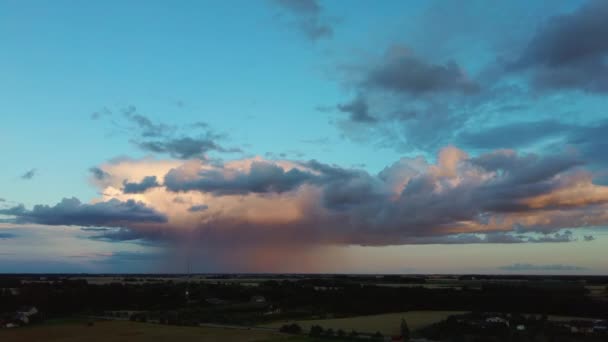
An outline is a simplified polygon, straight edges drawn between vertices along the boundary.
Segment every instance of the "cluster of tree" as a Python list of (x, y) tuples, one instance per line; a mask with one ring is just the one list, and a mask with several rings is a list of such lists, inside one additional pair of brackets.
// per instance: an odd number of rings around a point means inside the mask
[(134, 313), (129, 316), (129, 320), (132, 321), (143, 322), (147, 322), (148, 320), (148, 315), (144, 313)]
[(298, 324), (294, 323), (290, 324), (287, 324), (282, 326), (279, 330), (279, 331), (283, 333), (294, 334), (298, 334), (302, 333), (302, 329)]
[(584, 286), (568, 284), (567, 286), (549, 285), (544, 287), (539, 285), (529, 286), (522, 284), (487, 284), (478, 289), (443, 289), (419, 287), (385, 287), (346, 283), (335, 283), (321, 291), (305, 284), (282, 282), (270, 282), (259, 288), (268, 291), (264, 295), (285, 309), (308, 308), (311, 315), (322, 315), (326, 313), (332, 313), (338, 316), (360, 315), (413, 310), (456, 310), (479, 311), (524, 312), (541, 312), (555, 314), (590, 316), (605, 315), (608, 310), (608, 303), (594, 300), (588, 296)]
[(383, 341), (384, 337), (379, 331), (371, 335), (358, 333), (357, 331), (353, 330), (348, 333), (341, 329), (335, 330), (331, 328), (324, 329), (321, 325), (314, 325), (310, 327), (309, 335), (310, 337), (317, 338), (335, 339), (342, 340), (359, 340), (364, 339), (368, 341)]
[[(606, 336), (588, 335), (573, 335), (565, 322), (551, 322), (546, 315), (523, 315), (515, 313), (506, 315), (500, 314), (473, 313), (469, 314), (450, 316), (445, 320), (421, 329), (417, 333), (428, 339), (440, 341), (452, 341), (456, 342), (473, 341), (506, 342), (528, 342), (537, 341), (544, 342), (551, 341), (568, 342), (572, 341), (583, 342), (596, 342), (605, 341)], [(486, 319), (490, 316), (502, 316), (509, 324)]]
[(401, 322), (400, 327), (401, 336), (403, 341), (409, 341), (410, 339), (410, 332), (409, 327), (405, 319), (402, 318)]
[(468, 275), (462, 275), (453, 278), (457, 280), (461, 281), (466, 280), (489, 280), (496, 283), (518, 281), (535, 282), (568, 283), (602, 284), (608, 284), (608, 276), (591, 276), (587, 275), (583, 276), (573, 275), (502, 275), (476, 274), (470, 274)]

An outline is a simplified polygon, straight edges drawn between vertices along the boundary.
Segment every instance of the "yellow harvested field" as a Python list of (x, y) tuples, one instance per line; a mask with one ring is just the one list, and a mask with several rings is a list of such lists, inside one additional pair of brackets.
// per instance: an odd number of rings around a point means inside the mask
[(264, 341), (283, 340), (285, 336), (271, 332), (248, 330), (199, 327), (183, 327), (121, 321), (99, 321), (89, 328), (84, 322), (76, 322), (57, 324), (46, 324), (28, 327), (0, 330), (0, 342), (74, 342), (78, 341), (93, 342), (122, 341), (127, 342), (162, 341), (172, 342), (215, 341)]
[[(388, 335), (399, 335), (401, 319), (405, 318), (411, 331), (414, 331), (445, 319), (450, 315), (466, 313), (463, 311), (408, 311), (410, 312), (395, 313), (344, 318), (313, 320), (307, 320), (295, 321), (298, 324), (307, 332), (312, 325), (319, 325), (324, 328), (341, 329), (347, 332), (354, 330), (361, 332), (374, 332), (379, 331), (383, 334)], [(262, 326), (278, 328), (285, 324), (293, 323), (294, 321), (282, 321), (269, 324)]]

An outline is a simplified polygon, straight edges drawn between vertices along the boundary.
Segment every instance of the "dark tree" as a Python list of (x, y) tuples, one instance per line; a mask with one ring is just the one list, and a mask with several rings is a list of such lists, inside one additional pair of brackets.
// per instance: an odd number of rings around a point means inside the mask
[(322, 327), (318, 325), (314, 325), (312, 326), (311, 326), (309, 334), (312, 337), (318, 337), (322, 335), (324, 331)]
[(296, 323), (292, 323), (292, 324), (282, 326), (279, 331), (284, 333), (293, 334), (299, 334), (302, 332), (302, 328), (297, 324)]
[(405, 319), (403, 318), (402, 317), (400, 329), (402, 338), (403, 341), (406, 342), (410, 340), (410, 331), (407, 323)]

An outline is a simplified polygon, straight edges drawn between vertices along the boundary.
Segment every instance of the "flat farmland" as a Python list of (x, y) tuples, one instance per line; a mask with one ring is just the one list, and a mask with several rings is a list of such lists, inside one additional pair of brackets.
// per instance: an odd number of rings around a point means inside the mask
[(399, 335), (401, 319), (405, 318), (411, 331), (414, 331), (445, 319), (451, 315), (466, 313), (463, 311), (408, 311), (410, 312), (395, 313), (365, 316), (359, 316), (346, 318), (288, 321), (274, 322), (262, 326), (269, 327), (278, 328), (285, 324), (293, 323), (294, 322), (298, 324), (307, 332), (312, 325), (319, 325), (326, 329), (331, 328), (335, 330), (341, 329), (347, 332), (354, 330), (361, 332), (374, 332), (378, 331), (386, 335)]
[(608, 285), (604, 284), (602, 285), (590, 285), (586, 286), (586, 289), (589, 290), (589, 295), (592, 297), (597, 299), (608, 300)]
[(44, 324), (35, 326), (11, 329), (0, 329), (0, 341), (5, 342), (73, 342), (80, 341), (93, 342), (122, 341), (126, 342), (163, 341), (171, 342), (218, 341), (242, 341), (246, 342), (261, 341), (286, 341), (286, 336), (272, 332), (252, 330), (197, 327), (183, 327), (121, 321), (99, 321), (90, 327), (83, 322), (70, 322), (50, 324)]

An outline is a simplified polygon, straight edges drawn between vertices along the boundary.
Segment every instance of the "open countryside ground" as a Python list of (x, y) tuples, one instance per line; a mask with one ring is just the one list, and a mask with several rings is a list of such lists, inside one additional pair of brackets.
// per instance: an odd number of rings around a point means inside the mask
[(570, 316), (548, 315), (548, 319), (551, 321), (571, 321), (575, 320), (590, 321), (596, 320), (601, 318), (586, 317), (572, 316)]
[(604, 284), (602, 285), (591, 285), (585, 286), (588, 291), (589, 289), (589, 294), (590, 296), (595, 298), (596, 299), (604, 300), (608, 300), (608, 285)]
[[(383, 334), (388, 335), (398, 335), (400, 332), (400, 323), (402, 318), (405, 318), (409, 326), (412, 331), (416, 330), (445, 319), (450, 315), (466, 313), (462, 311), (408, 311), (410, 312), (395, 313), (344, 318), (313, 320), (299, 320), (295, 322), (301, 326), (305, 332), (309, 330), (312, 325), (319, 325), (324, 328), (341, 329), (347, 332), (354, 330), (361, 332), (374, 332), (379, 331)], [(271, 327), (278, 328), (285, 324), (293, 323), (294, 321), (281, 321), (263, 325), (265, 327)]]
[(173, 342), (178, 341), (182, 342), (205, 341), (263, 341), (267, 342), (284, 341), (290, 341), (288, 336), (271, 332), (236, 329), (189, 327), (184, 327), (139, 323), (127, 321), (99, 321), (89, 328), (83, 321), (66, 322), (45, 324), (35, 326), (11, 329), (0, 329), (0, 342), (73, 342), (80, 341), (93, 342), (122, 341), (127, 342), (162, 341)]

